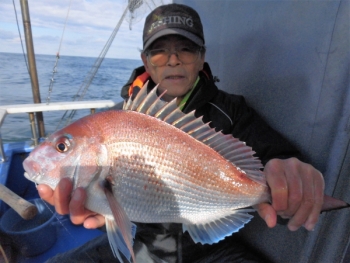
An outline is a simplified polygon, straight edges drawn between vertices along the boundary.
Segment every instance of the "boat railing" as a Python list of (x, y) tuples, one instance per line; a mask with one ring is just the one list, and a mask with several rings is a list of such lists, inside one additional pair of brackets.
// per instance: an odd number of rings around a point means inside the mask
[[(9, 114), (27, 113), (29, 114), (30, 126), (32, 134), (33, 145), (35, 146), (38, 145), (39, 140), (35, 126), (35, 121), (34, 114), (37, 112), (42, 112), (64, 110), (73, 110), (90, 109), (91, 113), (94, 113), (95, 109), (106, 108), (110, 108), (119, 103), (111, 100), (99, 100), (97, 101), (86, 101), (64, 102), (53, 102), (49, 104), (43, 103), (29, 104), (7, 105), (0, 106), (0, 129), (6, 116)], [(5, 150), (4, 152), (3, 142), (0, 133), (0, 163), (6, 161)]]

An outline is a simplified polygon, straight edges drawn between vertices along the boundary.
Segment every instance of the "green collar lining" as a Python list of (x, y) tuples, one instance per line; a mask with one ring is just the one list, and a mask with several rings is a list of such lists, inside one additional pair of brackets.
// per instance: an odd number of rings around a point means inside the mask
[(184, 97), (181, 101), (179, 105), (180, 105), (179, 108), (180, 110), (184, 110), (183, 109), (187, 101), (194, 89), (197, 84), (198, 84), (200, 77), (198, 76), (192, 88)]

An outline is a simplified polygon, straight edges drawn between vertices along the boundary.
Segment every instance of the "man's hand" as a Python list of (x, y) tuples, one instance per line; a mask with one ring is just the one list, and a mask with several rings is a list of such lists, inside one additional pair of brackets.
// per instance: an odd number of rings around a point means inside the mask
[(41, 198), (55, 207), (57, 213), (64, 215), (66, 214), (70, 214), (70, 218), (73, 224), (83, 224), (85, 228), (91, 229), (100, 227), (104, 225), (105, 221), (104, 216), (95, 213), (85, 208), (86, 194), (85, 190), (82, 188), (77, 188), (72, 194), (72, 181), (68, 178), (63, 178), (59, 183), (54, 191), (48, 186), (44, 184), (39, 184), (37, 188)]
[(322, 174), (312, 166), (310, 164), (304, 163), (295, 158), (291, 158), (286, 160), (274, 159), (270, 160), (266, 165), (264, 171), (269, 186), (271, 190), (272, 204), (264, 203), (257, 205), (256, 208), (259, 214), (266, 222), (269, 227), (275, 227), (277, 220), (277, 214), (284, 218), (289, 218), (288, 227), (292, 232), (303, 226), (309, 231), (313, 230), (318, 220), (323, 203), (324, 191), (324, 180)]

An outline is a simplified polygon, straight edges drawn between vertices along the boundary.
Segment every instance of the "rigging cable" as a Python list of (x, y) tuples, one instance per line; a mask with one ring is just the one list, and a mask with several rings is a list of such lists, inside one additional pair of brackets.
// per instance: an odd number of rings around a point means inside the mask
[[(83, 99), (91, 83), (97, 72), (107, 53), (125, 17), (127, 13), (129, 6), (130, 5), (128, 5), (123, 13), (123, 14), (117, 24), (108, 40), (102, 50), (100, 54), (97, 58), (94, 64), (85, 78), (83, 82), (75, 96), (74, 95), (73, 101), (79, 101)], [(68, 116), (64, 126), (68, 125), (70, 123), (76, 112), (76, 110), (72, 110)], [(62, 117), (56, 128), (56, 131), (64, 118), (66, 118), (68, 111), (66, 111)]]
[(13, 0), (13, 4), (16, 18), (17, 26), (20, 39), (22, 48), (22, 51), (26, 65), (28, 72), (29, 74), (29, 68), (26, 56), (25, 55), (23, 44), (23, 43), (22, 39), (19, 25), (18, 20), (16, 8), (14, 0)]
[(50, 102), (50, 97), (53, 89), (54, 79), (55, 74), (57, 71), (58, 59), (59, 61), (60, 55), (60, 51), (64, 35), (66, 27), (67, 22), (69, 15), (72, 0), (70, 0), (69, 6), (65, 20), (65, 21), (62, 33), (58, 50), (56, 54), (56, 60), (53, 68), (52, 75), (50, 82), (47, 99), (46, 98), (46, 103), (49, 104)]

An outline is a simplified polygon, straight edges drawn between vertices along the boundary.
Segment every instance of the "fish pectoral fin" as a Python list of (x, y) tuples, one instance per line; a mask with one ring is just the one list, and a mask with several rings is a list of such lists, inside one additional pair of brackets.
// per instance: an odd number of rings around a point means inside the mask
[(114, 218), (106, 218), (106, 226), (107, 234), (109, 241), (111, 247), (115, 257), (119, 258), (119, 261), (123, 262), (119, 253), (119, 250), (130, 262), (130, 257), (134, 263), (135, 259), (133, 248), (133, 240), (135, 236), (136, 232), (136, 226), (129, 219), (124, 209), (119, 203), (113, 194), (111, 187), (110, 181), (106, 180), (106, 186), (104, 189), (104, 191)]
[[(126, 259), (130, 260), (133, 256), (133, 252), (129, 250), (128, 246), (124, 240), (124, 238), (114, 218), (110, 218), (106, 217), (105, 219), (106, 223), (106, 227), (108, 239), (113, 253), (116, 258), (121, 262), (124, 262), (119, 252), (119, 251), (124, 255)], [(131, 223), (132, 225), (131, 236), (132, 234), (132, 240), (135, 236), (136, 232), (136, 225)], [(132, 262), (135, 262), (134, 258)], [(133, 245), (133, 241), (132, 244), (130, 245)]]
[(233, 213), (225, 217), (206, 222), (202, 222), (201, 224), (183, 225), (183, 232), (188, 231), (194, 242), (196, 243), (200, 242), (202, 244), (211, 244), (216, 243), (235, 232), (238, 232), (244, 225), (250, 221), (253, 216), (247, 213), (256, 211), (253, 209), (241, 209), (237, 210), (234, 210)]

